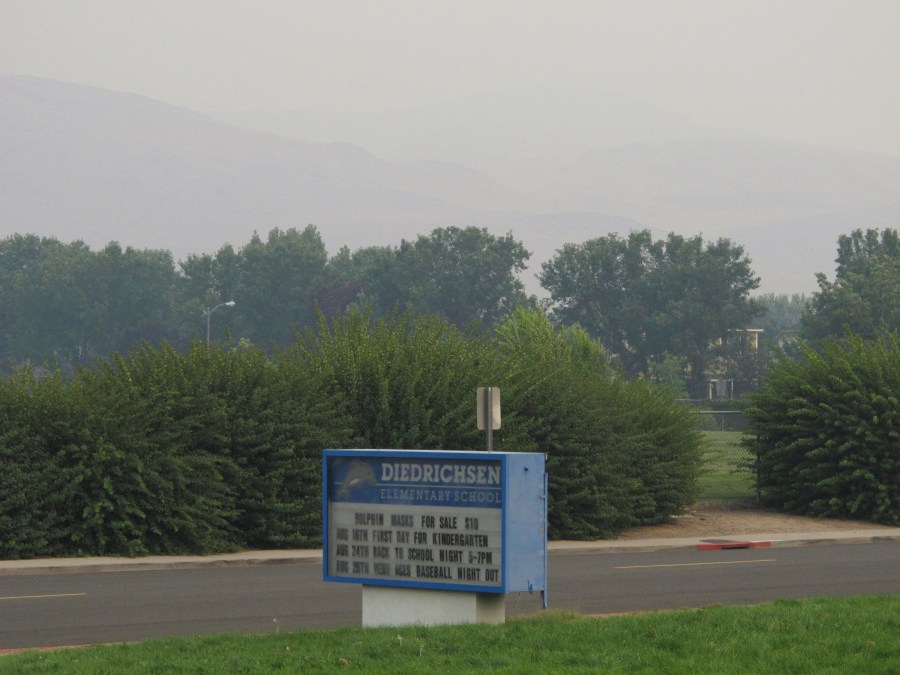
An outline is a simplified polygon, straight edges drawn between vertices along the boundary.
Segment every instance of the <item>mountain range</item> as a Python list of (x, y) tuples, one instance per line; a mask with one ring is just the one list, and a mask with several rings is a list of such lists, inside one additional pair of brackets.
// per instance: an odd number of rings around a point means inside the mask
[(140, 248), (165, 248), (180, 260), (193, 253), (211, 253), (227, 242), (239, 248), (256, 232), (315, 224), (329, 249), (398, 243), (442, 226), (481, 226), (499, 234), (510, 231), (534, 253), (523, 281), (532, 292), (540, 292), (534, 274), (563, 244), (648, 227), (660, 238), (670, 231), (713, 239), (725, 236), (744, 246), (762, 280), (762, 292), (809, 292), (815, 289), (815, 272), (833, 273), (837, 237), (856, 228), (900, 226), (900, 158), (772, 140), (745, 133), (699, 128), (683, 116), (597, 92), (515, 91), (375, 115), (191, 111), (137, 95), (36, 78), (3, 75), (0, 86), (0, 238), (23, 232), (85, 242), (96, 249), (111, 241)]

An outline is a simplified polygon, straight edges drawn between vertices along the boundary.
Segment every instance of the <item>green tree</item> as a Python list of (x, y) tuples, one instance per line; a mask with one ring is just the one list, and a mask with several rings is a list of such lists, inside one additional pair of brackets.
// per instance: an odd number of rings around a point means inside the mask
[(82, 270), (88, 267), (89, 249), (81, 242), (65, 245), (54, 239), (42, 239), (32, 235), (24, 236), (16, 235), (2, 242), (0, 259), (3, 269), (3, 293), (1, 302), (5, 316), (6, 358), (18, 364), (32, 363), (41, 366), (46, 363), (68, 366), (77, 361), (83, 345), (78, 316), (85, 303), (79, 284), (84, 276)]
[(808, 309), (810, 298), (805, 294), (781, 294), (767, 293), (756, 297), (765, 310), (756, 321), (756, 325), (762, 330), (760, 347), (763, 354), (767, 354), (774, 347), (785, 349), (790, 349), (800, 334), (803, 316)]
[(291, 227), (284, 231), (277, 228), (271, 230), (264, 241), (256, 232), (249, 242), (237, 251), (230, 245), (225, 245), (213, 256), (208, 254), (189, 256), (181, 265), (181, 277), (178, 283), (182, 326), (198, 337), (205, 333), (204, 310), (234, 299), (236, 305), (233, 311), (216, 313), (211, 317), (218, 342), (230, 335), (232, 340), (246, 338), (257, 344), (286, 346), (293, 343), (296, 332), (315, 325), (318, 301), (326, 289), (327, 252), (316, 228), (310, 225), (301, 231)]
[[(234, 299), (238, 288), (241, 269), (241, 257), (229, 243), (220, 248), (215, 255), (206, 254), (192, 255), (180, 263), (180, 274), (177, 281), (177, 319), (179, 332), (184, 335), (192, 335), (199, 338), (205, 335), (206, 319), (206, 310)], [(219, 340), (231, 332), (233, 338), (236, 324), (234, 315), (222, 312), (210, 316), (210, 322), (215, 321), (216, 335)]]
[(509, 233), (501, 237), (494, 236), (485, 229), (448, 227), (435, 229), (428, 235), (421, 235), (414, 241), (403, 241), (396, 253), (399, 285), (398, 299), (403, 301), (406, 308), (414, 312), (440, 315), (459, 328), (475, 323), (484, 328), (494, 326), (517, 307), (535, 303), (526, 294), (517, 274), (524, 270), (530, 253)]
[(714, 357), (729, 357), (729, 331), (745, 328), (763, 309), (749, 294), (760, 285), (742, 248), (725, 239), (705, 244), (699, 235), (688, 239), (671, 233), (664, 243), (653, 247), (650, 270), (645, 279), (642, 296), (646, 321), (642, 322), (643, 344), (637, 349), (638, 361), (644, 371), (650, 363), (658, 362), (668, 353), (686, 358), (689, 364), (687, 387), (694, 398), (705, 394), (705, 375)]
[(773, 340), (779, 336), (783, 336), (799, 332), (803, 314), (807, 307), (809, 300), (805, 294), (783, 294), (768, 293), (757, 296), (757, 299), (764, 309), (757, 321), (759, 327), (763, 329), (764, 335)]
[(5, 357), (17, 363), (55, 364), (68, 369), (114, 351), (126, 351), (138, 340), (176, 339), (174, 308), (176, 274), (170, 254), (166, 251), (125, 249), (112, 242), (96, 254), (81, 242), (63, 244), (54, 239), (17, 235), (0, 242), (0, 310), (3, 315), (0, 344)]
[(78, 318), (78, 328), (85, 346), (81, 349), (83, 357), (92, 358), (113, 352), (126, 353), (138, 342), (145, 341), (156, 344), (165, 339), (177, 343), (179, 339), (174, 319), (176, 283), (177, 277), (171, 253), (161, 250), (139, 250), (129, 247), (124, 250), (113, 241), (95, 255), (86, 257), (80, 280), (76, 282), (84, 298)]
[(896, 331), (900, 326), (900, 236), (896, 230), (886, 229), (880, 233), (876, 228), (864, 231), (858, 229), (839, 238), (835, 282), (829, 282), (823, 273), (817, 274), (818, 292), (814, 293), (802, 318), (801, 336), (808, 340), (820, 340), (827, 337), (837, 337), (849, 332), (871, 339), (882, 331)]
[(781, 294), (767, 293), (756, 297), (765, 310), (755, 323), (762, 331), (759, 335), (758, 351), (757, 355), (761, 370), (765, 369), (771, 358), (772, 354), (780, 350), (792, 356), (799, 356), (800, 351), (798, 345), (803, 314), (807, 309), (810, 299), (804, 294)]
[(636, 337), (633, 328), (639, 321), (642, 310), (637, 292), (646, 274), (647, 254), (654, 244), (649, 231), (631, 233), (626, 240), (615, 234), (590, 240), (580, 244), (567, 244), (549, 261), (542, 264), (542, 272), (539, 276), (542, 286), (551, 293), (548, 307), (555, 322), (560, 325), (580, 325), (612, 352), (622, 358), (631, 371), (635, 370), (629, 358), (631, 351), (629, 346)]
[(688, 370), (687, 360), (683, 357), (677, 357), (666, 355), (661, 360), (651, 366), (648, 376), (653, 383), (667, 390), (675, 397), (681, 399), (689, 399), (689, 394), (685, 386), (685, 381)]
[[(197, 307), (204, 307), (233, 297), (238, 284), (240, 258), (231, 245), (227, 244), (220, 248), (215, 255), (206, 254), (190, 255), (180, 263), (179, 290), (180, 300), (186, 305), (191, 305), (191, 313), (196, 314)], [(195, 331), (197, 326), (191, 326)]]
[(319, 306), (324, 316), (332, 319), (351, 306), (368, 308), (375, 316), (387, 316), (396, 309), (405, 306), (406, 293), (400, 278), (396, 249), (389, 246), (379, 246), (363, 247), (352, 252), (345, 246), (328, 262), (324, 292), (320, 295)]
[(687, 360), (687, 385), (693, 396), (705, 393), (704, 377), (713, 358), (724, 354), (729, 330), (745, 328), (762, 307), (749, 295), (759, 284), (741, 247), (724, 238), (707, 244), (700, 236), (686, 238), (672, 233), (666, 240), (654, 241), (649, 231), (632, 232), (626, 240), (614, 234), (577, 245), (567, 244), (551, 261), (544, 263), (540, 281), (551, 294), (547, 305), (555, 322), (562, 324), (579, 324), (619, 357), (626, 372), (632, 375), (648, 374), (654, 366), (670, 357)]
[(238, 334), (260, 344), (273, 343), (284, 346), (293, 343), (297, 331), (315, 325), (317, 297), (323, 286), (327, 255), (322, 239), (315, 227), (309, 226), (301, 231), (292, 228), (283, 232), (277, 229), (271, 230), (265, 243), (256, 234), (239, 252), (239, 275), (233, 298), (237, 303), (234, 319)]

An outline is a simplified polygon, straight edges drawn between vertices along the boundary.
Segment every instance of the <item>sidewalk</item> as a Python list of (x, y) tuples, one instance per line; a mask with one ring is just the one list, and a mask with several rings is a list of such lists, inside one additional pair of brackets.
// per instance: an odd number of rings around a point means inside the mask
[[(668, 538), (632, 540), (570, 541), (550, 541), (548, 547), (550, 554), (604, 553), (608, 554), (670, 550), (692, 550), (718, 548), (772, 548), (832, 544), (867, 543), (887, 541), (900, 541), (900, 528), (882, 528), (875, 529), (829, 531), (810, 533), (733, 535), (725, 537), (695, 538)], [(153, 556), (136, 558), (96, 557), (0, 561), (0, 576), (15, 575), (181, 569), (209, 566), (218, 567), (243, 565), (290, 564), (306, 563), (321, 564), (322, 554), (320, 549), (248, 551), (238, 553), (201, 556)]]

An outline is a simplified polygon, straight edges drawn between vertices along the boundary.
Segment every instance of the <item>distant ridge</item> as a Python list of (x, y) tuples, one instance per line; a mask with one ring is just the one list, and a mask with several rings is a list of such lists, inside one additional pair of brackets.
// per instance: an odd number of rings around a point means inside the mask
[[(27, 232), (101, 247), (112, 239), (129, 246), (170, 249), (178, 260), (192, 253), (215, 252), (222, 244), (244, 245), (255, 232), (316, 224), (332, 254), (342, 245), (395, 244), (440, 226), (484, 226), (500, 234), (511, 230), (533, 253), (525, 284), (537, 292), (534, 274), (564, 243), (649, 227), (660, 238), (670, 231), (709, 238), (728, 237), (745, 246), (767, 292), (813, 291), (816, 271), (831, 275), (837, 236), (858, 227), (900, 227), (900, 160), (877, 155), (790, 143), (696, 127), (688, 119), (647, 106), (588, 98), (578, 109), (581, 92), (525, 91), (473, 98), (437, 107), (383, 114), (366, 121), (378, 147), (362, 147), (337, 136), (346, 120), (312, 134), (330, 142), (316, 142), (233, 126), (204, 115), (136, 95), (29, 77), (0, 75), (0, 237)], [(291, 115), (281, 115), (283, 125), (291, 126)], [(310, 122), (299, 119), (292, 134)], [(556, 117), (567, 129), (553, 127)]]
[(232, 127), (199, 114), (134, 95), (26, 77), (2, 76), (0, 80), (0, 151), (6, 159), (0, 167), (0, 236), (26, 231), (100, 245), (115, 239), (126, 245), (170, 249), (180, 258), (189, 253), (211, 252), (224, 243), (244, 244), (255, 230), (316, 224), (329, 241), (354, 247), (375, 243), (393, 243), (434, 227), (465, 222), (475, 213), (515, 209), (516, 198), (508, 189), (473, 170), (437, 162), (389, 163), (348, 144), (315, 144)]

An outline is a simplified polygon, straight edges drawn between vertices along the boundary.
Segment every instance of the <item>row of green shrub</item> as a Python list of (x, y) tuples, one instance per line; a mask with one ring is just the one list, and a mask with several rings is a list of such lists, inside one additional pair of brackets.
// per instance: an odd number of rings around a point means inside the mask
[(23, 370), (0, 382), (0, 557), (106, 554), (127, 555), (203, 553), (250, 547), (290, 547), (316, 545), (321, 539), (321, 450), (328, 447), (483, 449), (485, 439), (475, 426), (475, 389), (488, 384), (502, 388), (503, 424), (494, 436), (494, 450), (546, 452), (550, 484), (550, 536), (557, 538), (601, 538), (638, 523), (659, 522), (682, 510), (692, 500), (699, 466), (698, 441), (691, 418), (671, 398), (642, 382), (625, 382), (610, 370), (603, 350), (578, 329), (555, 331), (542, 313), (521, 311), (508, 319), (492, 338), (464, 334), (435, 319), (403, 316), (377, 322), (358, 310), (300, 339), (291, 348), (271, 356), (249, 344), (226, 350), (196, 343), (184, 354), (164, 344), (157, 348), (148, 345), (67, 377)]
[(871, 341), (852, 335), (843, 340), (827, 340), (815, 347), (800, 344), (800, 356), (793, 359), (782, 354), (770, 367), (764, 387), (753, 397), (752, 405), (747, 412), (750, 419), (745, 442), (757, 459), (758, 485), (764, 501), (786, 511), (814, 516), (863, 519), (888, 524), (900, 525), (900, 344), (895, 336), (887, 335)]

